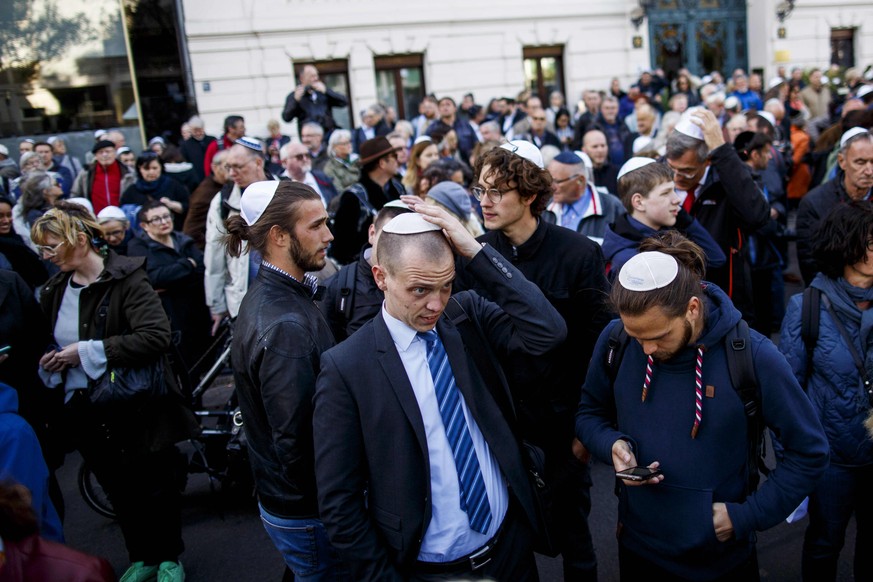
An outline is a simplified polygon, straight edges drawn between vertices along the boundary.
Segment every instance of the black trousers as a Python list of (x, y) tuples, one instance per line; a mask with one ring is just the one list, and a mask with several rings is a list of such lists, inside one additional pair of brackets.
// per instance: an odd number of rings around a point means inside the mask
[(130, 450), (112, 431), (111, 426), (101, 420), (91, 407), (84, 394), (79, 391), (65, 408), (65, 431), (90, 467), (115, 509), (131, 562), (141, 561), (149, 565), (158, 564), (164, 561), (177, 561), (184, 548), (181, 533), (181, 496), (177, 474), (178, 450), (173, 446), (154, 452), (138, 452)]
[(499, 541), (491, 555), (491, 561), (475, 571), (465, 568), (438, 573), (414, 571), (409, 578), (411, 582), (431, 582), (451, 580), (494, 580), (500, 582), (538, 582), (538, 572), (533, 552), (534, 532), (521, 509), (513, 499), (500, 531)]
[(569, 445), (562, 451), (556, 450), (546, 453), (546, 480), (553, 486), (553, 506), (557, 531), (563, 563), (563, 578), (565, 582), (597, 582), (597, 566), (595, 552), (588, 522), (591, 506), (590, 489), (592, 485), (589, 466), (574, 457)]

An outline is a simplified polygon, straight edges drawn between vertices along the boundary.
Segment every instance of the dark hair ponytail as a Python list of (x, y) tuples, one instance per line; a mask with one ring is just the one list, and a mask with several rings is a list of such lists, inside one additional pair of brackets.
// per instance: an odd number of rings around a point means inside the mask
[(690, 299), (696, 296), (703, 302), (702, 283), (705, 274), (706, 258), (704, 251), (697, 245), (676, 231), (670, 230), (645, 240), (640, 244), (639, 252), (659, 252), (673, 257), (678, 263), (678, 272), (674, 280), (666, 286), (648, 291), (636, 291), (625, 289), (617, 278), (609, 295), (615, 311), (622, 315), (638, 316), (647, 313), (652, 307), (658, 307), (669, 317), (683, 316), (687, 310)]
[(229, 255), (233, 257), (240, 257), (243, 252), (244, 242), (249, 241), (250, 239), (249, 227), (241, 215), (235, 215), (228, 218), (225, 223), (227, 233), (224, 240)]

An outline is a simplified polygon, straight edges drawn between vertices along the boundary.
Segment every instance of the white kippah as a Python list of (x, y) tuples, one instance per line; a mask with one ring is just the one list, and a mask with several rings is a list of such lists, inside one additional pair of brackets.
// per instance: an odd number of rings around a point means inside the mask
[(398, 199), (399, 200), (392, 200), (384, 204), (382, 208), (399, 208), (409, 210), (411, 210), (408, 204), (405, 203)]
[(442, 231), (440, 227), (425, 220), (420, 214), (414, 213), (404, 213), (395, 217), (386, 224), (382, 230), (382, 232), (405, 235), (422, 233), (432, 231)]
[(690, 116), (685, 116), (675, 125), (674, 130), (699, 140), (704, 141), (704, 136), (702, 128), (695, 124), (690, 118)]
[(541, 169), (544, 169), (544, 164), (541, 152), (535, 145), (528, 141), (522, 140), (513, 140), (500, 146), (501, 148), (509, 151), (533, 163)]
[(271, 180), (269, 181), (261, 181), (253, 183), (246, 188), (241, 198), (240, 205), (240, 214), (250, 227), (255, 224), (271, 201), (280, 183), (279, 181)]
[(675, 258), (664, 253), (652, 251), (639, 253), (626, 262), (619, 272), (618, 279), (620, 284), (629, 291), (649, 291), (667, 286), (676, 278), (679, 268), (678, 263)]
[(655, 159), (644, 157), (631, 157), (620, 169), (616, 179), (619, 180), (625, 175), (638, 169), (655, 162)]
[(867, 129), (862, 127), (856, 127), (848, 130), (843, 134), (840, 140), (840, 148), (843, 148), (848, 141), (858, 135), (868, 133), (870, 132)]
[(775, 116), (768, 111), (759, 111), (757, 113), (758, 117), (762, 118), (768, 121), (774, 128), (777, 126)]

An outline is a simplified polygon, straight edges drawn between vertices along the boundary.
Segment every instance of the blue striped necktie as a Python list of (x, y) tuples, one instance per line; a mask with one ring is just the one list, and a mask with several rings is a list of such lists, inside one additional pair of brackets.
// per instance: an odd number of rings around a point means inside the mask
[(427, 343), (427, 361), (433, 380), (440, 413), (452, 451), (459, 481), (461, 509), (467, 513), (471, 529), (481, 533), (487, 532), (492, 519), (490, 507), (480, 466), (461, 404), (461, 397), (452, 372), (445, 349), (436, 331), (432, 330), (417, 335)]

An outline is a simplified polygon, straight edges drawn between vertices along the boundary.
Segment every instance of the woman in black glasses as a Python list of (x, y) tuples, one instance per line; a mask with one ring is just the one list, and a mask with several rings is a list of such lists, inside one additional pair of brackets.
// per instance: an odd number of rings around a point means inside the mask
[(200, 357), (208, 344), (212, 321), (205, 301), (204, 282), (204, 256), (191, 237), (173, 229), (173, 215), (167, 204), (159, 201), (149, 201), (141, 207), (137, 219), (142, 232), (128, 243), (128, 256), (146, 256), (146, 268), (150, 282), (159, 295), (170, 322), (176, 344), (186, 365), (190, 369)]
[(190, 194), (185, 186), (165, 174), (163, 164), (157, 154), (149, 150), (139, 155), (136, 161), (137, 180), (123, 192), (120, 203), (123, 209), (127, 206), (141, 206), (150, 201), (160, 201), (168, 207), (173, 214), (173, 220), (174, 230), (181, 231), (183, 226), (188, 207)]
[(781, 331), (780, 347), (817, 411), (830, 444), (830, 463), (825, 475), (809, 499), (810, 522), (806, 532), (803, 549), (803, 581), (832, 581), (836, 579), (837, 565), (850, 518), (854, 515), (857, 525), (854, 565), (855, 580), (873, 580), (873, 556), (867, 551), (873, 538), (873, 504), (870, 499), (869, 489), (873, 471), (873, 442), (863, 426), (873, 402), (870, 383), (873, 379), (873, 281), (873, 205), (865, 200), (837, 206), (825, 220), (813, 238), (813, 253), (820, 270), (805, 293), (792, 297)]

